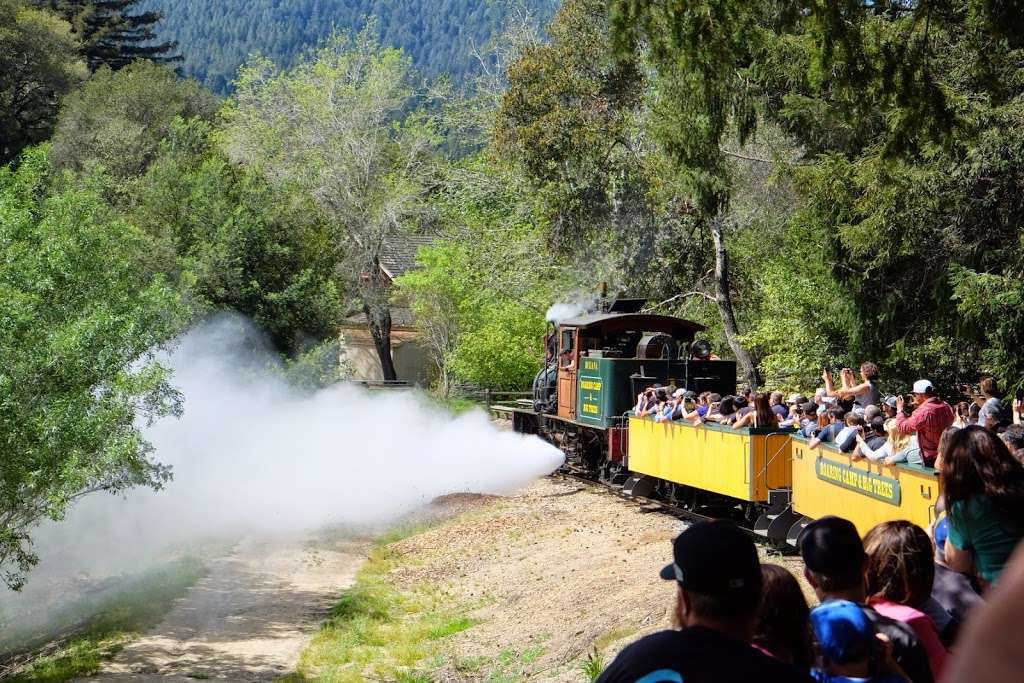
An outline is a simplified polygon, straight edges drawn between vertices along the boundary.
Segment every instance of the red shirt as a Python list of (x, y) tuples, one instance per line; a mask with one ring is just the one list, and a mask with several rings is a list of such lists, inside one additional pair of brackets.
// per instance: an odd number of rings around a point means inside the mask
[(917, 434), (918, 443), (925, 461), (930, 465), (937, 456), (938, 443), (943, 431), (953, 424), (955, 417), (952, 409), (947, 403), (934, 396), (915, 408), (911, 416), (907, 417), (902, 413), (897, 416), (897, 424), (901, 433), (906, 434)]

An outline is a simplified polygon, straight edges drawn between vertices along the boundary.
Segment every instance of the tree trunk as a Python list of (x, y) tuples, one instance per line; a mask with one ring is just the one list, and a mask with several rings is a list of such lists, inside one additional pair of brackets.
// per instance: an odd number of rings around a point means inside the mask
[(397, 381), (397, 375), (394, 365), (391, 349), (391, 319), (390, 310), (386, 307), (373, 307), (377, 310), (371, 310), (371, 306), (364, 304), (364, 312), (367, 318), (368, 325), (378, 356), (382, 372), (382, 376), (385, 381)]
[(715, 249), (715, 299), (723, 322), (726, 339), (736, 358), (743, 376), (752, 390), (758, 388), (761, 382), (756, 363), (752, 353), (742, 345), (739, 339), (740, 334), (733, 309), (729, 285), (728, 256), (724, 243), (723, 229), (724, 217), (720, 213), (709, 222)]

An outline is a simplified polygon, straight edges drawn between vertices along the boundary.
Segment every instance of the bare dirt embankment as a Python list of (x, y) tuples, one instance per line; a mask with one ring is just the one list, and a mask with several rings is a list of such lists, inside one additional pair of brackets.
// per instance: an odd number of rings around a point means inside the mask
[(126, 681), (220, 679), (235, 681), (275, 680), (293, 669), (307, 640), (350, 581), (365, 557), (365, 544), (331, 542), (318, 538), (241, 541), (229, 556), (211, 562), (208, 574), (177, 602), (158, 627), (127, 646), (95, 676), (80, 681)]
[[(430, 672), (431, 681), (530, 680), (579, 682), (585, 680), (581, 665), (596, 651), (598, 661), (609, 662), (618, 650), (641, 634), (668, 627), (674, 587), (659, 579), (657, 573), (670, 556), (670, 541), (684, 526), (672, 516), (652, 511), (599, 488), (570, 480), (544, 479), (519, 494), (505, 498), (478, 500), (474, 508), (435, 528), (391, 545), (399, 558), (390, 578), (400, 586), (424, 582), (442, 587), (453, 602), (466, 606), (467, 614), (479, 623), (445, 640), (443, 660)], [(762, 550), (765, 561), (787, 562)]]

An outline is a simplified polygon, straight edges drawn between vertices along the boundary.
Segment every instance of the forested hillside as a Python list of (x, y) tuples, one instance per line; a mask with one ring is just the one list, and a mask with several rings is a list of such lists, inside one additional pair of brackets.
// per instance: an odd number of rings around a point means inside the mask
[(412, 56), (415, 65), (429, 76), (447, 72), (458, 78), (471, 71), (476, 62), (472, 46), (482, 46), (518, 12), (529, 10), (543, 23), (552, 14), (559, 0), (404, 0), (400, 2), (380, 0), (148, 0), (148, 6), (165, 13), (158, 30), (161, 39), (178, 40), (183, 70), (216, 92), (227, 92), (239, 66), (250, 53), (259, 52), (279, 65), (290, 65), (301, 52), (327, 36), (335, 27), (360, 30), (370, 16), (377, 17), (382, 43), (399, 47)]

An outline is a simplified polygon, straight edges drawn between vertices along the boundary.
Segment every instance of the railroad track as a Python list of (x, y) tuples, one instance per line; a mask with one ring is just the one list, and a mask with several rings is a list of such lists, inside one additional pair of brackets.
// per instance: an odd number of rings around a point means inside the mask
[(757, 544), (782, 555), (792, 555), (794, 551), (788, 547), (781, 548), (771, 542), (765, 537), (754, 532), (752, 525), (745, 520), (738, 509), (731, 509), (732, 515), (724, 514), (720, 515), (706, 514), (682, 508), (657, 499), (623, 493), (620, 488), (595, 479), (583, 472), (563, 468), (549, 475), (554, 478), (579, 482), (635, 504), (645, 512), (656, 512), (669, 515), (682, 521), (691, 522), (712, 521), (720, 519), (728, 519), (734, 522), (751, 536)]

